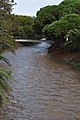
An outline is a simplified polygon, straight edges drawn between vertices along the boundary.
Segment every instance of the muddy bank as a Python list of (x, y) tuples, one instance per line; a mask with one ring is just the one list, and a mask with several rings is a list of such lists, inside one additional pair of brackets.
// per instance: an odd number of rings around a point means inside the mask
[(53, 59), (57, 62), (62, 64), (66, 64), (70, 66), (72, 69), (73, 70), (78, 71), (76, 72), (80, 72), (80, 51), (73, 51), (61, 49), (54, 49), (53, 45), (52, 47), (51, 45), (48, 49), (49, 55), (50, 53), (52, 57), (53, 55)]

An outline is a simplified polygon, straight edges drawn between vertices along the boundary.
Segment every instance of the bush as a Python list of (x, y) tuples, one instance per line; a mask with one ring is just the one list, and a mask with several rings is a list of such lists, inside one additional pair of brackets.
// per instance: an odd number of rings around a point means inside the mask
[[(6, 96), (10, 93), (11, 89), (7, 82), (7, 80), (11, 77), (11, 73), (9, 70), (9, 72), (3, 68), (1, 66), (0, 68), (0, 107), (2, 107), (2, 105), (6, 103), (8, 100), (8, 96)], [(4, 57), (3, 56), (1, 52), (0, 53), (0, 61), (3, 61), (10, 65), (8, 60)], [(1, 47), (3, 43), (1, 43), (0, 45)], [(5, 43), (4, 46), (6, 47)]]
[(63, 17), (58, 21), (53, 22), (52, 24), (48, 25), (43, 28), (43, 35), (44, 33), (46, 38), (54, 41), (55, 46), (61, 46), (62, 48), (62, 46), (66, 40), (67, 39), (64, 39), (65, 36), (69, 30), (80, 29), (80, 15), (74, 13), (74, 14), (65, 15), (64, 17)]
[(67, 39), (68, 37), (68, 41), (65, 42), (63, 46), (74, 50), (80, 50), (80, 28), (79, 30), (77, 29), (73, 29), (75, 30), (70, 30), (65, 37)]

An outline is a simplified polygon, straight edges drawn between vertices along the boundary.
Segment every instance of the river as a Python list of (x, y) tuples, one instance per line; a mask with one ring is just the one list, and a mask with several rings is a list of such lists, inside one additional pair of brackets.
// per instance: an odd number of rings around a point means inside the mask
[(41, 43), (36, 45), (30, 46), (22, 46), (17, 48), (15, 52), (15, 55), (11, 53), (6, 51), (4, 54), (4, 56), (5, 56), (9, 59), (12, 66), (8, 67), (5, 63), (4, 66), (10, 70), (12, 70), (12, 75), (13, 79), (11, 81), (10, 79), (10, 84), (13, 90), (12, 94), (10, 97), (10, 102), (5, 108), (5, 112), (7, 116), (11, 116), (13, 119), (14, 120), (80, 120), (80, 80), (76, 77), (76, 73), (73, 71), (67, 66), (61, 65), (57, 63), (55, 63), (53, 58), (48, 54), (47, 49), (49, 46), (49, 44), (45, 42), (43, 42)]

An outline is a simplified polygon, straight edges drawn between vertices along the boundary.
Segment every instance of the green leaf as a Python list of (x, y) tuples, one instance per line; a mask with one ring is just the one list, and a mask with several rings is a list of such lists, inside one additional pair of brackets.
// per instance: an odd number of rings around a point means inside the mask
[(0, 62), (2, 60), (8, 64), (9, 65), (11, 65), (8, 59), (4, 57), (1, 55), (0, 56)]
[(12, 76), (10, 76), (10, 72), (8, 72), (8, 71), (3, 69), (3, 68), (0, 67), (0, 77), (4, 77), (4, 78), (8, 79)]

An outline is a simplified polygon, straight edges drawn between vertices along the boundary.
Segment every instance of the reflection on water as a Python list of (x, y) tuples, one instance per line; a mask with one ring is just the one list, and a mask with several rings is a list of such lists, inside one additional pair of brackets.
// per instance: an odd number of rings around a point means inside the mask
[(8, 68), (11, 69), (13, 73), (12, 74), (12, 75), (15, 80), (10, 81), (11, 87), (12, 85), (13, 93), (11, 97), (10, 96), (11, 102), (10, 104), (6, 106), (5, 110), (6, 114), (13, 117), (14, 119), (15, 120), (80, 120), (80, 84), (79, 80), (77, 80), (75, 76), (76, 74), (67, 67), (66, 67), (62, 65), (57, 65), (51, 57), (47, 52), (47, 48), (49, 47), (49, 44), (45, 42), (42, 43), (37, 45), (32, 46), (34, 47), (25, 46), (21, 47), (16, 50), (16, 55), (11, 54), (13, 53), (5, 52), (5, 56), (9, 59), (12, 65), (12, 66)]

